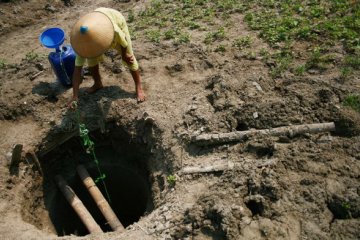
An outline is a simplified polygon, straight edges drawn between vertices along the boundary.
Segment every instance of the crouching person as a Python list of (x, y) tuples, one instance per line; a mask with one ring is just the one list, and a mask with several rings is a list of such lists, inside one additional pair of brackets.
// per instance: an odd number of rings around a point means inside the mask
[(93, 12), (89, 13), (82, 17), (76, 22), (71, 31), (70, 38), (71, 44), (76, 54), (75, 67), (73, 75), (73, 94), (72, 98), (68, 104), (70, 108), (73, 102), (78, 100), (79, 87), (81, 82), (81, 78), (82, 68), (86, 62), (94, 81), (93, 86), (86, 90), (89, 93), (93, 93), (102, 88), (103, 84), (99, 70), (99, 64), (103, 59), (103, 54), (109, 49), (116, 49), (122, 58), (122, 63), (129, 68), (135, 84), (136, 97), (138, 102), (145, 101), (145, 95), (141, 85), (141, 80), (138, 63), (133, 53), (131, 40), (126, 22), (124, 16), (119, 12), (113, 9), (107, 8), (98, 8)]

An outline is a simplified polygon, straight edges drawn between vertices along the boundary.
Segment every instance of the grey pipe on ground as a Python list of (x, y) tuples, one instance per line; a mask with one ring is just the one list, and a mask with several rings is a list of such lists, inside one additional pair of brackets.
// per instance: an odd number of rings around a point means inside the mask
[(307, 133), (317, 133), (335, 131), (336, 127), (334, 122), (329, 122), (327, 123), (304, 124), (302, 125), (293, 125), (281, 127), (266, 129), (256, 129), (244, 131), (237, 131), (225, 133), (202, 134), (193, 136), (192, 137), (191, 141), (199, 146), (203, 146), (219, 144), (241, 141), (255, 135), (270, 136), (276, 136), (287, 135), (291, 137), (297, 135)]

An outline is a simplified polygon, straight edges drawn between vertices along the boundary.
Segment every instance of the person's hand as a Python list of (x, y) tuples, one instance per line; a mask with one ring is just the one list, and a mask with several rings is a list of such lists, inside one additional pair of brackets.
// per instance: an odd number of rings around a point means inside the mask
[(67, 103), (67, 107), (72, 110), (76, 110), (78, 103), (78, 98), (76, 97), (72, 97), (72, 99)]
[(123, 60), (127, 63), (129, 64), (133, 64), (134, 62), (134, 56), (132, 54), (126, 53), (122, 55)]

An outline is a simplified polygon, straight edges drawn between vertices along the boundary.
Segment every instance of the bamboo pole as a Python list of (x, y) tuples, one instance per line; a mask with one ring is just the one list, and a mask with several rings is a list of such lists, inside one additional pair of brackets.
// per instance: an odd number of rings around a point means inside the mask
[(210, 134), (203, 134), (192, 137), (192, 142), (198, 145), (202, 146), (232, 142), (240, 141), (249, 137), (253, 135), (274, 136), (279, 136), (284, 135), (293, 136), (306, 133), (315, 133), (326, 132), (335, 130), (335, 122), (328, 122), (330, 123), (308, 124), (300, 125), (296, 125), (281, 127), (270, 129), (255, 130), (241, 131), (232, 132), (228, 133)]
[(101, 233), (103, 232), (99, 225), (96, 222), (83, 204), (82, 202), (77, 196), (72, 189), (63, 178), (61, 175), (57, 175), (56, 177), (55, 175), (55, 180), (58, 186), (69, 203), (73, 208), (90, 233)]
[(83, 183), (91, 195), (105, 218), (108, 222), (111, 228), (115, 231), (124, 231), (124, 228), (109, 204), (101, 192), (98, 188), (86, 169), (82, 164), (77, 167), (77, 171)]

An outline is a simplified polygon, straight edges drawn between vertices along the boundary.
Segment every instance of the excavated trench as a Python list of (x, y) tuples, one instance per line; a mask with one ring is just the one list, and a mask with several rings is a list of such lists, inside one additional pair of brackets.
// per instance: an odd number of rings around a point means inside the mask
[[(149, 175), (148, 166), (150, 155), (145, 144), (136, 142), (123, 130), (115, 125), (107, 128), (107, 132), (94, 131), (89, 134), (91, 138), (95, 143), (95, 151), (101, 172), (106, 175), (104, 181), (98, 180), (97, 186), (108, 201), (117, 217), (125, 228), (153, 210), (153, 201), (152, 188)], [(104, 232), (108, 232), (112, 230), (84, 185), (76, 171), (76, 167), (81, 164), (85, 167), (94, 181), (101, 176), (97, 167), (90, 154), (87, 154), (82, 146), (80, 137), (74, 137), (43, 156), (40, 160), (44, 174), (42, 185), (44, 209), (45, 213), (40, 214), (40, 206), (36, 208), (39, 198), (30, 198), (31, 204), (24, 204), (23, 216), (24, 220), (31, 223), (41, 229), (52, 229), (51, 231), (59, 236), (73, 235), (82, 236), (89, 234), (87, 229), (57, 186), (54, 180), (54, 176), (61, 175), (83, 203), (94, 219)], [(25, 217), (37, 215), (40, 217)]]

